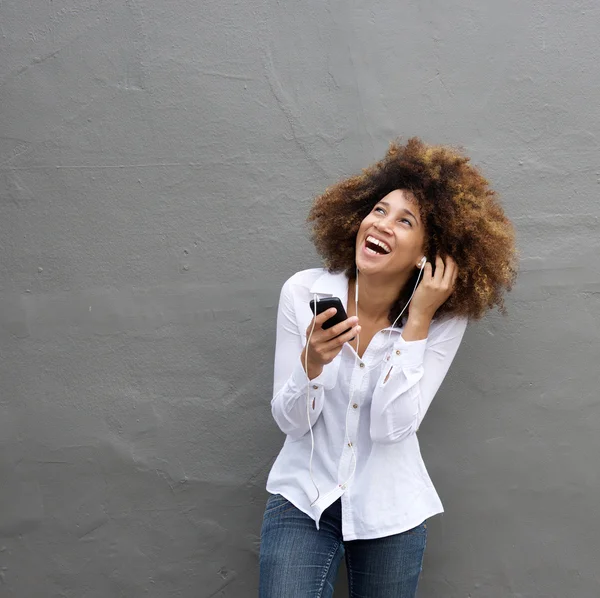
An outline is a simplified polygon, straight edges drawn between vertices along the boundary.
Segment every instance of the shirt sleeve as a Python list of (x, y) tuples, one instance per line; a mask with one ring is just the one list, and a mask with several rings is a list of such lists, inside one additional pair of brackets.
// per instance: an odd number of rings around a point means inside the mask
[(394, 345), (390, 361), (386, 363), (372, 396), (370, 433), (373, 442), (388, 443), (398, 442), (417, 431), (434, 397), (442, 383), (461, 343), (468, 321), (467, 317), (453, 317), (441, 322), (426, 340), (406, 341), (401, 337)]
[(323, 368), (323, 373), (310, 381), (301, 362), (301, 354), (306, 341), (305, 331), (300, 331), (294, 309), (293, 284), (288, 280), (282, 289), (278, 308), (274, 371), (273, 397), (271, 401), (271, 409), (273, 417), (281, 430), (292, 439), (298, 439), (307, 433), (310, 427), (314, 426), (322, 412), (324, 401), (324, 391), (335, 386), (339, 364), (337, 359)]

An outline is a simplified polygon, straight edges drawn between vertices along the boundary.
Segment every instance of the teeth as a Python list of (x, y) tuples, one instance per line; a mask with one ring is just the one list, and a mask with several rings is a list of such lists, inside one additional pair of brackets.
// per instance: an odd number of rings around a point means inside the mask
[(367, 239), (370, 243), (377, 245), (383, 248), (386, 252), (386, 253), (390, 253), (391, 252), (391, 248), (385, 243), (371, 236), (368, 236)]

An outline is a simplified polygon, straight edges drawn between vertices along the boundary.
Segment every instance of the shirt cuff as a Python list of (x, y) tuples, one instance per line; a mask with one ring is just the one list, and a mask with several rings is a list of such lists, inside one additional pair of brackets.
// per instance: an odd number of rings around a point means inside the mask
[(412, 341), (407, 341), (401, 337), (394, 344), (391, 359), (391, 365), (402, 367), (417, 367), (423, 364), (427, 340), (427, 339)]
[(330, 390), (334, 387), (337, 379), (337, 373), (339, 366), (339, 360), (337, 357), (333, 362), (324, 366), (320, 375), (310, 381), (304, 369), (301, 359), (299, 359), (291, 375), (291, 380), (293, 385), (297, 391), (305, 390), (309, 383), (313, 390), (325, 389)]

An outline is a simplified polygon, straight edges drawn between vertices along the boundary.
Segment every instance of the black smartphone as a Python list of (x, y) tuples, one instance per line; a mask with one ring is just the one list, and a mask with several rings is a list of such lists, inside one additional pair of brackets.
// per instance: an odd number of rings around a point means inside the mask
[[(341, 300), (337, 297), (332, 297), (328, 298), (324, 298), (316, 301), (311, 300), (309, 304), (312, 313), (315, 314), (315, 307), (316, 309), (316, 316), (331, 308), (335, 308), (337, 310), (336, 314), (324, 322), (322, 326), (323, 329), (328, 329), (346, 320), (348, 317)], [(345, 334), (350, 328), (346, 330), (339, 335)], [(349, 340), (355, 340), (353, 338)]]

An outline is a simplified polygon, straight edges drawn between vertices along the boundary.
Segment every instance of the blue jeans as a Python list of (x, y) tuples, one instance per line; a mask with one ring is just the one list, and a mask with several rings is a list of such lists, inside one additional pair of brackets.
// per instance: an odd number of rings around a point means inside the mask
[(421, 570), (427, 535), (427, 527), (425, 522), (413, 529), (399, 534), (371, 540), (343, 541), (341, 527), (341, 503), (339, 499), (323, 513), (318, 531), (313, 520), (280, 495), (271, 495), (267, 501), (261, 532), (259, 598), (331, 598), (341, 558), (345, 555), (350, 593), (350, 598), (415, 598)]

